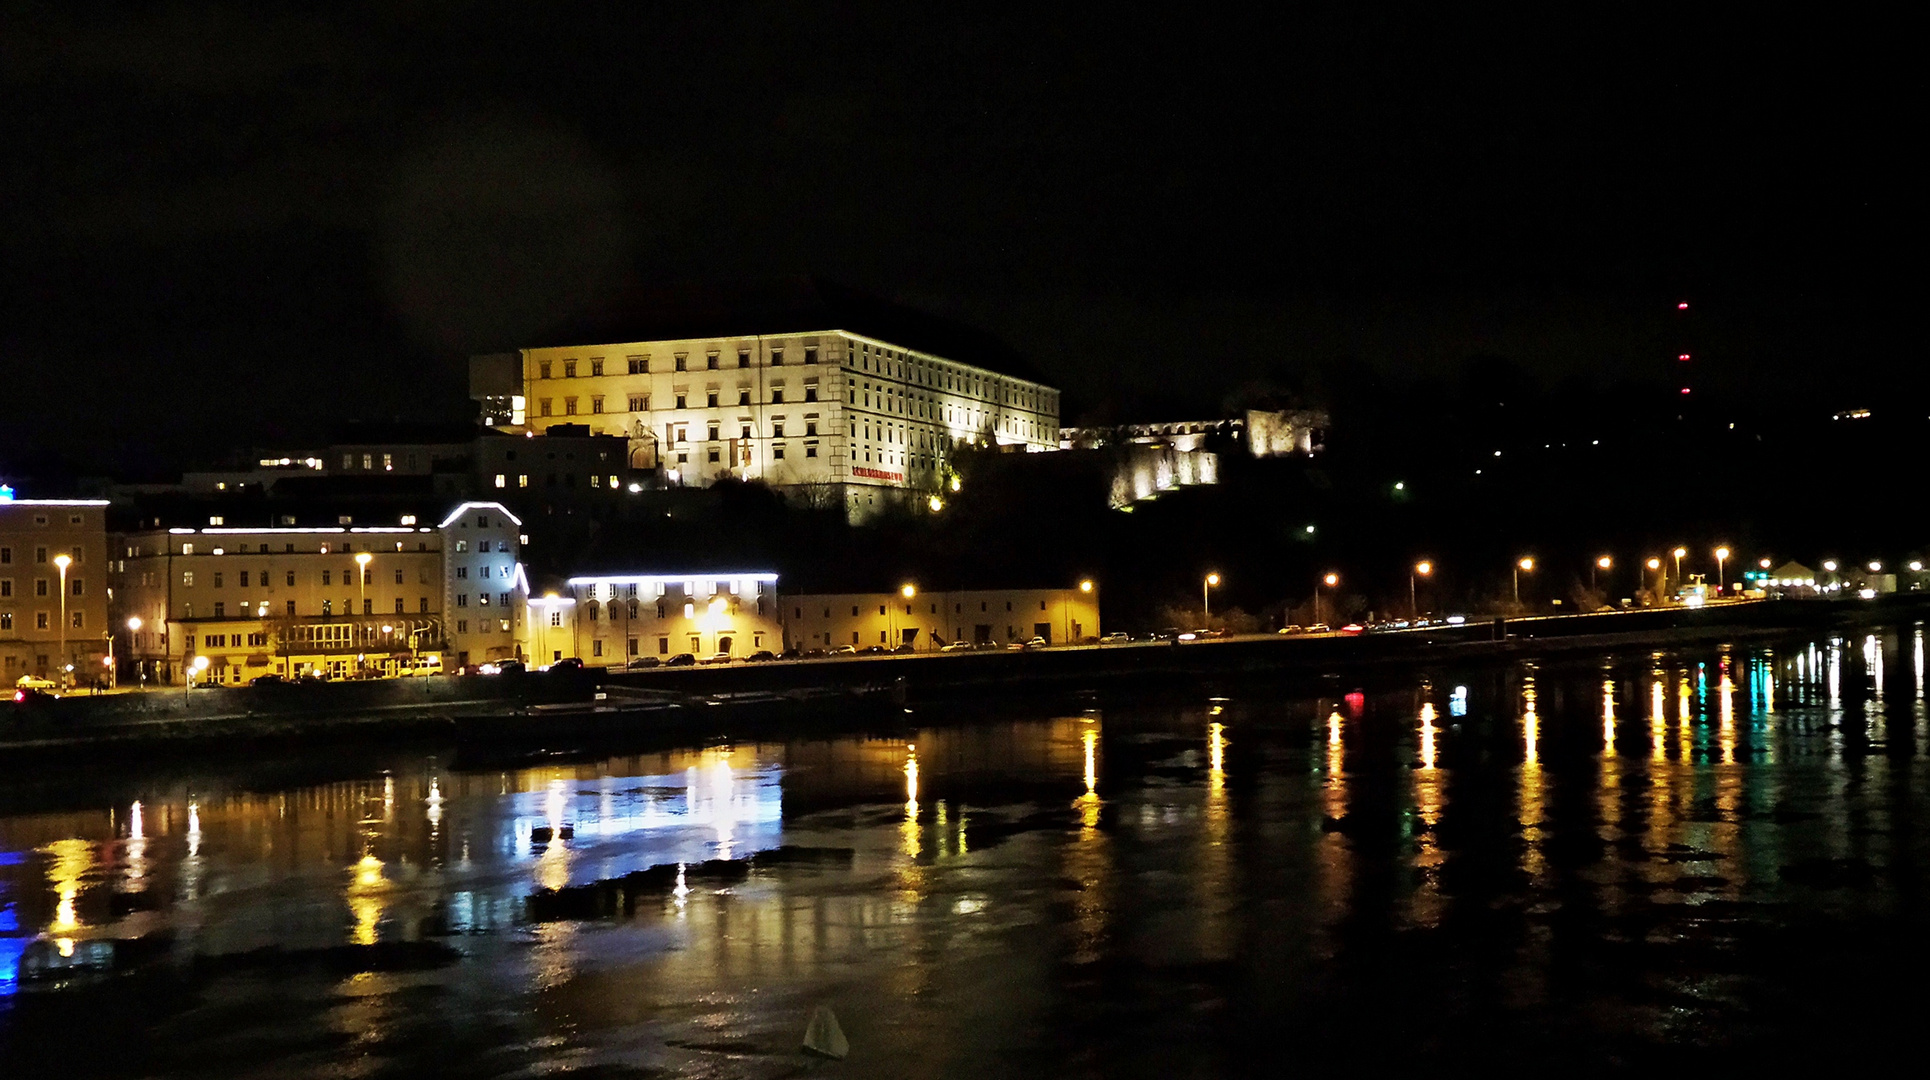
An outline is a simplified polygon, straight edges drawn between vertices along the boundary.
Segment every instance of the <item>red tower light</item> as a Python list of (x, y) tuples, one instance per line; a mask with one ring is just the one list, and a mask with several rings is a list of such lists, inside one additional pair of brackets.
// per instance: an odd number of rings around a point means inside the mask
[(1680, 390), (1680, 395), (1687, 395), (1691, 392), (1689, 388), (1685, 387)]
[(1680, 302), (1677, 306), (1677, 310), (1687, 310), (1689, 306), (1687, 302)]
[(1683, 353), (1678, 355), (1678, 360), (1686, 362), (1690, 360), (1690, 354)]

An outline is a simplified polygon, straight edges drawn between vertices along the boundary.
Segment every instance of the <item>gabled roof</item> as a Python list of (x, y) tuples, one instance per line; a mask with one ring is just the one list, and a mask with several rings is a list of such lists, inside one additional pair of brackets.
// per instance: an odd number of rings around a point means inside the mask
[(1027, 359), (989, 333), (821, 279), (804, 277), (751, 285), (703, 285), (659, 286), (632, 290), (602, 309), (537, 335), (521, 347), (561, 347), (842, 330), (1029, 381), (1052, 385)]

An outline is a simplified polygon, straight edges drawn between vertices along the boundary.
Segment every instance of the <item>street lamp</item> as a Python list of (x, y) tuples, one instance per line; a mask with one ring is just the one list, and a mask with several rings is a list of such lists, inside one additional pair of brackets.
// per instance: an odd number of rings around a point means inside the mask
[(139, 680), (140, 689), (144, 691), (145, 687), (145, 668), (144, 663), (134, 657), (137, 646), (136, 636), (143, 625), (141, 618), (137, 616), (130, 616), (126, 624), (130, 634), (130, 641), (129, 654), (136, 664)]
[(1202, 594), (1203, 618), (1210, 619), (1210, 609), (1209, 588), (1219, 586), (1221, 579), (1217, 573), (1210, 573), (1203, 579)]
[(1731, 551), (1725, 546), (1716, 548), (1714, 553), (1718, 562), (1718, 570), (1717, 591), (1718, 595), (1722, 594), (1724, 587), (1723, 566)]
[(203, 654), (194, 657), (186, 675), (184, 691), (191, 691), (196, 674), (205, 672), (209, 665), (209, 658)]
[[(358, 587), (360, 594), (362, 613), (366, 613), (368, 609), (366, 591), (369, 564), (372, 560), (372, 554), (366, 551), (357, 554), (354, 560), (358, 566)], [(355, 628), (358, 646), (358, 672), (363, 664), (363, 654), (360, 650), (366, 647), (366, 628), (358, 623)]]
[(1433, 568), (1430, 560), (1421, 560), (1413, 566), (1410, 573), (1410, 605), (1413, 617), (1418, 618), (1419, 614), (1418, 610), (1416, 576), (1429, 576)]
[(1686, 548), (1682, 547), (1676, 547), (1672, 553), (1675, 565), (1675, 579), (1679, 587), (1681, 581), (1681, 560), (1686, 556), (1687, 552)]
[(1613, 561), (1611, 556), (1604, 555), (1597, 558), (1591, 567), (1591, 592), (1596, 591), (1597, 587), (1597, 572), (1611, 569)]
[(1523, 557), (1514, 564), (1513, 571), (1513, 595), (1514, 603), (1518, 607), (1520, 603), (1519, 592), (1519, 576), (1522, 571), (1533, 572), (1535, 564), (1532, 557)]
[(1317, 625), (1322, 622), (1320, 611), (1320, 585), (1324, 584), (1330, 589), (1338, 585), (1338, 573), (1328, 572), (1316, 585), (1314, 600), (1314, 621)]
[[(1076, 644), (1071, 630), (1069, 614), (1069, 593), (1062, 600), (1062, 619), (1065, 631), (1065, 640), (1067, 644)], [(1094, 587), (1094, 582), (1090, 579), (1082, 579), (1078, 587), (1080, 592), (1084, 594), (1092, 594)]]
[(55, 556), (53, 560), (59, 571), (60, 593), (59, 658), (61, 677), (61, 685), (64, 689), (67, 683), (66, 674), (71, 666), (67, 659), (66, 636), (67, 619), (66, 606), (67, 587), (66, 574), (72, 559), (66, 552)]

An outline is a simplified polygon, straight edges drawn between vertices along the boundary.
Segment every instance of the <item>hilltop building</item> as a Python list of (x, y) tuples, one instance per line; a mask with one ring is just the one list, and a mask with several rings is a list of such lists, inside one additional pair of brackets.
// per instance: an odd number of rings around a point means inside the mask
[(753, 295), (657, 296), (638, 301), (621, 316), (569, 328), (514, 352), (471, 357), (471, 396), (481, 403), (485, 423), (510, 434), (541, 432), (556, 424), (585, 424), (592, 433), (626, 438), (629, 468), (667, 486), (708, 485), (724, 478), (760, 480), (815, 504), (841, 507), (861, 519), (892, 500), (939, 495), (948, 483), (953, 445), (972, 441), (1020, 451), (1052, 450), (1060, 444), (1059, 394), (998, 343), (931, 318), (821, 283), (811, 282)]

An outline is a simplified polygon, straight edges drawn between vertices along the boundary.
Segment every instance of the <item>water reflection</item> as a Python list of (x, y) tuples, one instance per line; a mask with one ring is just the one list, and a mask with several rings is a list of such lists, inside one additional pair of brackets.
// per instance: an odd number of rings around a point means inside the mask
[[(354, 1054), (392, 1054), (410, 1011), (495, 1033), (480, 1017), (514, 1014), (516, 1033), (474, 1036), (496, 1054), (661, 1053), (671, 1038), (726, 1046), (789, 1026), (798, 1003), (848, 995), (909, 1054), (932, 1052), (956, 1076), (986, 1071), (985, 1046), (961, 1036), (962, 1016), (994, 1016), (997, 1032), (1049, 1030), (1065, 1000), (1106, 993), (1122, 971), (1162, 973), (1117, 991), (1215, 1001), (1218, 987), (1325, 987), (1326, 971), (1361, 972), (1393, 955), (1423, 984), (1435, 957), (1452, 954), (1523, 1009), (1554, 985), (1587, 996), (1573, 960), (1614, 934), (1641, 935), (1643, 958), (1666, 956), (1676, 940), (1727, 940), (1742, 902), (1759, 922), (1809, 902), (1880, 913), (1905, 908), (1881, 867), (1920, 855), (1911, 836), (1869, 826), (1919, 811), (1922, 739), (1877, 755), (1847, 751), (1922, 719), (1922, 627), (1772, 649), (1738, 646), (1462, 671), (1317, 698), (1270, 692), (1172, 705), (1128, 702), (1070, 717), (982, 716), (950, 726), (712, 746), (518, 769), (451, 768), (448, 759), (405, 761), (351, 780), (282, 788), (216, 775), (115, 790), (97, 808), (0, 816), (0, 998), (12, 993), (25, 957), (72, 957), (92, 939), (156, 935), (170, 958), (437, 940), (455, 942), (464, 957), (447, 973), (410, 976), (440, 989), (400, 1008), (394, 973), (296, 974), (331, 1011), (312, 1026), (269, 1016), (232, 1021), (264, 1045), (330, 1030), (348, 1039), (318, 1071), (348, 1072)], [(620, 879), (655, 866), (667, 876), (597, 917), (532, 917), (531, 896)], [(1811, 862), (1857, 886), (1795, 885)], [(1290, 992), (1252, 990), (1256, 1017)], [(733, 877), (714, 862), (769, 855)], [(1415, 992), (1440, 995), (1464, 970)]]

